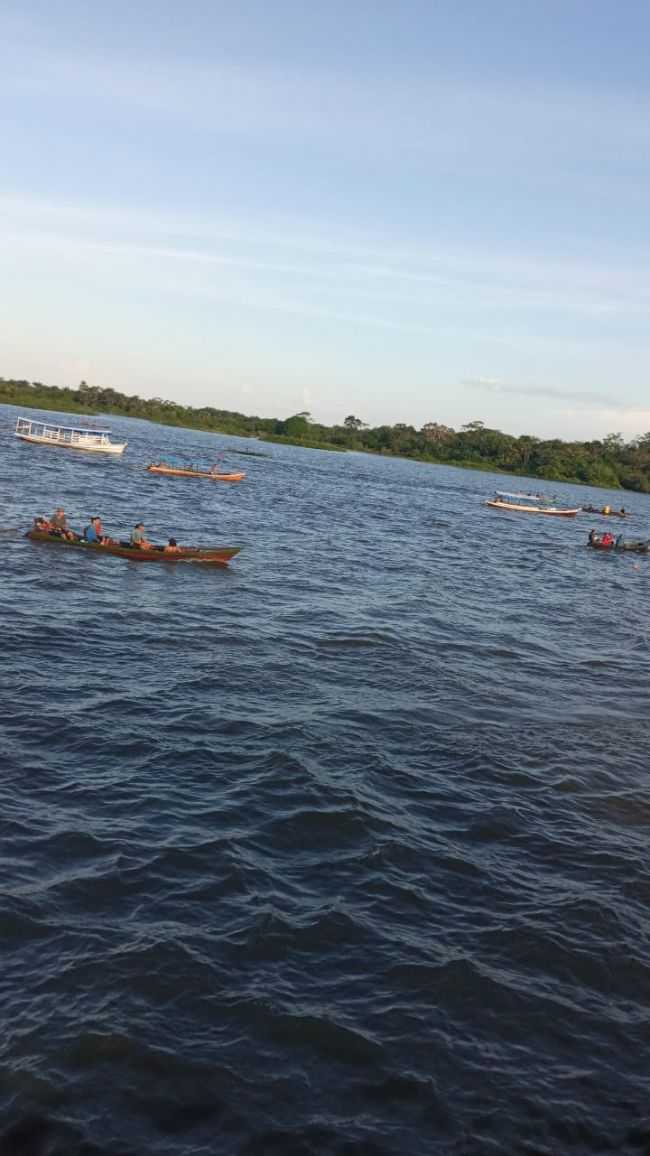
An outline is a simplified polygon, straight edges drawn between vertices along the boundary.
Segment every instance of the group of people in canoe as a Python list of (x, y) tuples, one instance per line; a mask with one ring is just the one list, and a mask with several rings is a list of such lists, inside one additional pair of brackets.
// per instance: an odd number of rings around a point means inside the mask
[(616, 539), (612, 533), (607, 531), (600, 535), (594, 530), (592, 529), (589, 534), (588, 543), (593, 546), (598, 545), (607, 548), (615, 546), (616, 544), (622, 537), (620, 534)]
[(224, 473), (226, 468), (223, 463), (217, 462), (209, 468), (192, 464), (188, 465), (175, 465), (173, 462), (160, 461), (151, 463), (154, 468), (163, 469), (183, 469), (196, 472), (218, 474)]
[[(63, 507), (58, 506), (51, 517), (38, 516), (34, 518), (33, 527), (36, 531), (72, 541), (84, 541), (96, 545), (118, 544), (116, 540), (104, 534), (102, 523), (99, 516), (91, 516), (81, 535), (70, 527)], [(133, 527), (129, 543), (118, 543), (139, 550), (162, 550), (169, 553), (179, 552), (180, 548), (174, 538), (170, 538), (165, 546), (157, 546), (147, 539), (144, 524), (140, 522)]]
[(582, 507), (583, 512), (608, 516), (614, 516), (625, 517), (630, 516), (623, 506), (619, 510), (613, 509), (608, 504), (602, 507), (586, 506)]
[(641, 539), (625, 539), (620, 534), (616, 537), (612, 534), (608, 532), (601, 534), (592, 529), (589, 534), (588, 541), (588, 545), (594, 548), (599, 549), (622, 551), (626, 551), (646, 554), (650, 552), (650, 541)]

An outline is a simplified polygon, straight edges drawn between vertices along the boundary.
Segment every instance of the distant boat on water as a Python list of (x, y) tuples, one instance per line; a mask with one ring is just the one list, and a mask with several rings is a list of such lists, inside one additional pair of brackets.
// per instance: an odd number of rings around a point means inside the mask
[(580, 512), (580, 508), (563, 508), (552, 505), (550, 500), (539, 494), (512, 493), (497, 491), (494, 498), (484, 503), (489, 507), (517, 512), (522, 512), (556, 516), (571, 517), (575, 516)]
[(118, 443), (110, 441), (110, 429), (86, 427), (69, 427), (50, 422), (33, 420), (21, 417), (16, 422), (15, 435), (23, 441), (43, 445), (94, 452), (114, 454), (122, 454), (128, 442)]
[(595, 507), (591, 505), (582, 507), (583, 512), (604, 516), (627, 517), (632, 515), (622, 507), (619, 510), (613, 509), (608, 505), (601, 507)]
[(587, 544), (590, 548), (601, 550), (632, 552), (647, 554), (650, 553), (650, 541), (646, 540), (639, 540), (623, 539), (621, 535), (614, 537), (613, 534), (597, 534), (593, 529), (590, 533)]
[(179, 467), (160, 462), (147, 466), (147, 472), (163, 476), (199, 478), (232, 482), (242, 481), (246, 476), (245, 472), (222, 472), (216, 466), (209, 470), (201, 470), (191, 467)]

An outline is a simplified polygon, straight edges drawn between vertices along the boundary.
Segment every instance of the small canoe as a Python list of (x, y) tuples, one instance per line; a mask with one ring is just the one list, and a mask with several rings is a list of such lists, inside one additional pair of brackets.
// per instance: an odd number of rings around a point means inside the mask
[(241, 472), (219, 473), (211, 471), (202, 471), (190, 469), (173, 467), (162, 464), (150, 464), (147, 468), (147, 472), (164, 476), (202, 478), (212, 480), (217, 480), (231, 482), (237, 482), (243, 480), (246, 476), (245, 472)]
[(608, 510), (591, 506), (583, 506), (581, 511), (588, 513), (608, 517), (620, 517), (624, 518), (632, 516), (629, 511), (612, 509)]
[(114, 555), (130, 560), (141, 562), (147, 561), (172, 563), (185, 562), (210, 564), (226, 566), (233, 557), (240, 552), (240, 547), (180, 547), (178, 551), (166, 551), (161, 547), (146, 549), (133, 547), (127, 542), (114, 542), (103, 544), (88, 542), (81, 538), (72, 540), (43, 531), (31, 530), (25, 536), (31, 540), (73, 548), (93, 553)]
[(620, 537), (608, 542), (603, 542), (601, 536), (595, 535), (588, 540), (587, 545), (591, 548), (606, 551), (623, 552), (650, 553), (650, 542), (643, 540), (622, 540)]

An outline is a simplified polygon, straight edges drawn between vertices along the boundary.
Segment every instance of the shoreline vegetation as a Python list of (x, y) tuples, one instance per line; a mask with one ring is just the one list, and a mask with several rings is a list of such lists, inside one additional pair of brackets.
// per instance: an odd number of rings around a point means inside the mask
[(262, 418), (210, 407), (193, 408), (159, 398), (145, 399), (81, 382), (78, 388), (47, 386), (39, 382), (0, 378), (0, 403), (77, 414), (101, 414), (138, 418), (168, 425), (330, 451), (358, 451), (412, 459), (431, 464), (455, 466), (609, 488), (650, 493), (650, 431), (626, 444), (620, 433), (612, 433), (599, 440), (568, 442), (557, 439), (543, 440), (530, 435), (516, 437), (485, 426), (482, 421), (471, 421), (458, 431), (435, 421), (428, 422), (419, 429), (403, 423), (370, 427), (351, 413), (341, 425), (325, 426), (314, 421), (306, 411), (284, 419)]

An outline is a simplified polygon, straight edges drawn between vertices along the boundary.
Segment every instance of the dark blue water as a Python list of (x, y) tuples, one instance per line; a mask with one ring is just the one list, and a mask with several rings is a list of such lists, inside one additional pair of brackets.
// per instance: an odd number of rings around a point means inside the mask
[[(0, 1128), (2, 1153), (299, 1156), (650, 1152), (650, 903), (649, 663), (650, 559), (598, 554), (583, 547), (594, 517), (565, 522), (499, 513), (481, 505), (498, 480), (489, 475), (354, 454), (326, 454), (115, 419), (114, 432), (129, 437), (125, 457), (115, 461), (23, 445), (1, 430), (3, 624), (0, 770)], [(138, 564), (30, 542), (16, 530), (61, 501), (75, 526), (98, 512), (110, 533), (123, 534), (140, 518), (152, 537), (244, 546), (229, 570)], [(158, 479), (143, 472), (148, 461), (171, 452), (210, 464), (225, 449), (225, 464), (248, 471), (241, 486)], [(650, 531), (649, 498), (624, 494), (633, 537)], [(578, 504), (622, 496), (554, 484), (544, 488)], [(259, 449), (270, 457), (238, 457), (240, 449)]]

